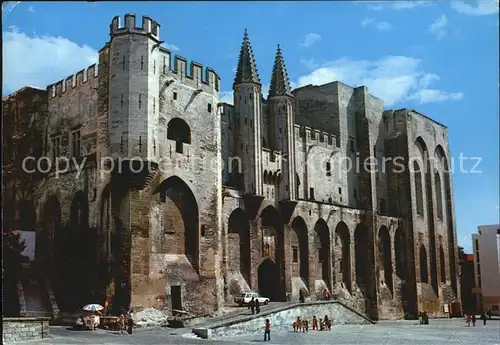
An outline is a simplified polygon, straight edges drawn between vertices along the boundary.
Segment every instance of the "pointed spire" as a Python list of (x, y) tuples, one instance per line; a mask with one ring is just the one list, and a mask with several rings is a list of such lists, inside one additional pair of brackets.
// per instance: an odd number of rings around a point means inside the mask
[(253, 53), (251, 46), (250, 40), (248, 34), (247, 29), (245, 29), (244, 36), (240, 52), (234, 85), (242, 83), (251, 83), (260, 84), (260, 79), (257, 70)]
[(278, 96), (282, 96), (286, 95), (288, 96), (292, 96), (292, 92), (283, 56), (279, 44), (277, 47), (276, 55), (274, 63), (269, 92), (269, 97)]

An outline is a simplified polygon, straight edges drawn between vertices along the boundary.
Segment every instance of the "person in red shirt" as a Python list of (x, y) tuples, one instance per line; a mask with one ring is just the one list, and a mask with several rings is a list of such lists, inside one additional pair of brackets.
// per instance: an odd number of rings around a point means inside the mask
[(316, 317), (317, 316), (313, 316), (312, 321), (312, 329), (314, 330), (318, 330), (318, 321)]
[(270, 321), (271, 320), (267, 319), (265, 321), (265, 326), (264, 341), (270, 341), (270, 330), (271, 326)]

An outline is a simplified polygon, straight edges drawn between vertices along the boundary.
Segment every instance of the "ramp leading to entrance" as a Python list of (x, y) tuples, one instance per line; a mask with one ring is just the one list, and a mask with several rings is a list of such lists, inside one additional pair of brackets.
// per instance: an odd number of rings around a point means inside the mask
[(269, 319), (273, 330), (280, 331), (290, 330), (292, 324), (299, 316), (303, 319), (311, 319), (315, 314), (318, 319), (322, 318), (326, 315), (332, 320), (332, 325), (353, 324), (373, 324), (376, 322), (371, 320), (364, 315), (338, 301), (297, 303), (270, 310), (264, 310), (259, 314), (236, 317), (230, 320), (226, 320), (201, 327), (193, 328), (192, 332), (199, 337), (204, 339), (243, 335), (249, 334), (262, 331), (264, 325), (265, 319)]

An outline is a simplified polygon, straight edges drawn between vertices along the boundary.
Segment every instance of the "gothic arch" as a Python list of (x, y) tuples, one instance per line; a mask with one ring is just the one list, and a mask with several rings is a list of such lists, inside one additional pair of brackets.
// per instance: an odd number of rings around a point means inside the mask
[(424, 207), (423, 209), (424, 201), (423, 193), (422, 180), (422, 174), (420, 166), (418, 162), (414, 160), (413, 165), (413, 172), (415, 188), (416, 208), (417, 214), (421, 216), (425, 215), (424, 214)]
[(89, 208), (87, 195), (82, 191), (77, 191), (74, 196), (71, 204), (70, 215), (70, 219), (72, 230), (85, 230), (88, 226)]
[(96, 229), (89, 229), (89, 207), (87, 194), (83, 191), (77, 191), (73, 197), (70, 208), (70, 227), (66, 232), (67, 238), (65, 245), (71, 250), (66, 256), (68, 264), (65, 268), (65, 276), (68, 280), (65, 284), (66, 291), (72, 295), (67, 302), (73, 308), (85, 303), (85, 300), (91, 298), (96, 281), (94, 276), (97, 270), (98, 251), (99, 245)]
[(419, 259), (420, 269), (420, 282), (423, 283), (428, 283), (429, 281), (428, 273), (427, 256), (427, 252), (425, 247), (423, 243), (422, 245), (421, 243), (419, 253), (420, 261)]
[(434, 176), (434, 180), (436, 199), (436, 206), (437, 216), (439, 219), (443, 219), (443, 199), (441, 183), (441, 179), (439, 171), (435, 171)]
[(180, 178), (174, 175), (161, 182), (154, 192), (158, 194), (162, 212), (162, 227), (163, 233), (161, 247), (162, 252), (170, 254), (185, 255), (191, 264), (194, 270), (198, 273), (199, 265), (199, 212), (197, 202), (193, 193), (187, 184)]
[[(292, 275), (295, 277), (300, 276), (307, 288), (308, 287), (309, 277), (309, 254), (308, 231), (306, 223), (302, 217), (299, 216), (294, 218), (291, 226), (292, 228), (291, 240), (292, 252)], [(298, 259), (298, 270), (296, 269), (297, 263), (295, 259)], [(297, 250), (298, 251), (297, 255), (293, 252)]]
[(339, 272), (341, 279), (341, 281), (350, 292), (352, 291), (351, 278), (351, 255), (350, 244), (351, 242), (349, 230), (346, 224), (342, 221), (337, 224), (335, 231), (335, 244), (337, 264), (339, 268)]
[(357, 225), (354, 233), (355, 251), (355, 260), (356, 280), (358, 288), (363, 292), (365, 299), (365, 312), (370, 316), (376, 315), (376, 311), (373, 308), (373, 303), (376, 299), (376, 291), (374, 271), (375, 264), (374, 260), (373, 243), (373, 235), (369, 228), (364, 224), (361, 223)]
[(406, 247), (404, 235), (402, 228), (397, 228), (395, 232), (394, 239), (395, 244), (394, 247), (395, 253), (396, 275), (402, 280), (406, 280), (408, 277), (408, 270), (406, 262)]
[(418, 137), (416, 140), (416, 146), (421, 152), (424, 165), (422, 170), (423, 176), (424, 196), (425, 194), (424, 202), (425, 218), (426, 218), (429, 241), (429, 256), (430, 278), (430, 283), (436, 295), (439, 293), (438, 285), (437, 266), (437, 258), (435, 224), (434, 198), (433, 185), (432, 181), (433, 179), (433, 167), (431, 167), (432, 159), (430, 159), (428, 147), (422, 137)]
[[(265, 292), (271, 299), (276, 301), (285, 300), (285, 295), (284, 274), (285, 270), (284, 265), (284, 253), (285, 247), (283, 225), (279, 211), (274, 206), (267, 206), (262, 211), (260, 215), (261, 227), (261, 233), (262, 243), (261, 250), (263, 262), (259, 269), (258, 278), (259, 276), (259, 287), (265, 287)], [(262, 283), (263, 276), (266, 279), (272, 279), (272, 284)], [(269, 260), (274, 263), (274, 266), (269, 264)], [(269, 273), (274, 272), (273, 275)]]
[(250, 284), (251, 259), (250, 228), (248, 217), (246, 213), (240, 207), (231, 213), (228, 222), (228, 259), (229, 271), (240, 272), (241, 274), (248, 284)]
[(316, 280), (323, 280), (328, 287), (331, 285), (330, 270), (331, 263), (330, 242), (330, 236), (329, 229), (327, 223), (323, 219), (319, 219), (316, 223), (314, 227), (314, 243), (316, 247)]
[(33, 201), (31, 200), (22, 200), (19, 204), (19, 225), (20, 223), (19, 229), (23, 231), (34, 231), (36, 226), (36, 213)]
[(450, 275), (452, 288), (455, 294), (457, 294), (457, 258), (455, 250), (456, 246), (454, 226), (454, 222), (452, 201), (451, 180), (450, 174), (451, 172), (447, 156), (442, 146), (438, 145), (435, 151), (435, 156), (440, 160), (443, 171), (442, 178), (442, 185), (444, 193), (444, 200), (443, 209), (446, 213), (447, 237), (447, 242), (449, 266)]
[(183, 144), (191, 144), (191, 130), (189, 126), (183, 119), (177, 118), (172, 118), (167, 125), (167, 139), (172, 140), (176, 142), (176, 152), (183, 153)]
[(383, 270), (383, 278), (387, 286), (392, 294), (393, 290), (392, 267), (392, 257), (390, 233), (386, 226), (382, 226), (379, 230), (378, 234), (379, 250), (379, 268)]
[(100, 233), (102, 240), (102, 253), (109, 258), (111, 254), (111, 232), (112, 224), (111, 195), (111, 191), (109, 185), (106, 185), (101, 194), (100, 205)]
[(61, 253), (58, 251), (63, 248), (58, 245), (60, 241), (61, 219), (61, 206), (56, 196), (53, 195), (48, 197), (48, 198), (43, 206), (42, 217), (42, 229), (37, 234), (35, 254), (36, 260), (48, 265), (45, 267), (53, 267), (52, 264), (57, 260)]

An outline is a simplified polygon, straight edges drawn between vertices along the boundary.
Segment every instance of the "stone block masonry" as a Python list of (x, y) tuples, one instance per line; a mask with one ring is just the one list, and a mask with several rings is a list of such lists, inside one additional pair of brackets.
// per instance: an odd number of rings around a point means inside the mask
[(50, 318), (2, 318), (2, 325), (3, 329), (2, 336), (2, 344), (19, 343), (23, 343), (30, 340), (37, 340), (49, 337), (49, 324)]

